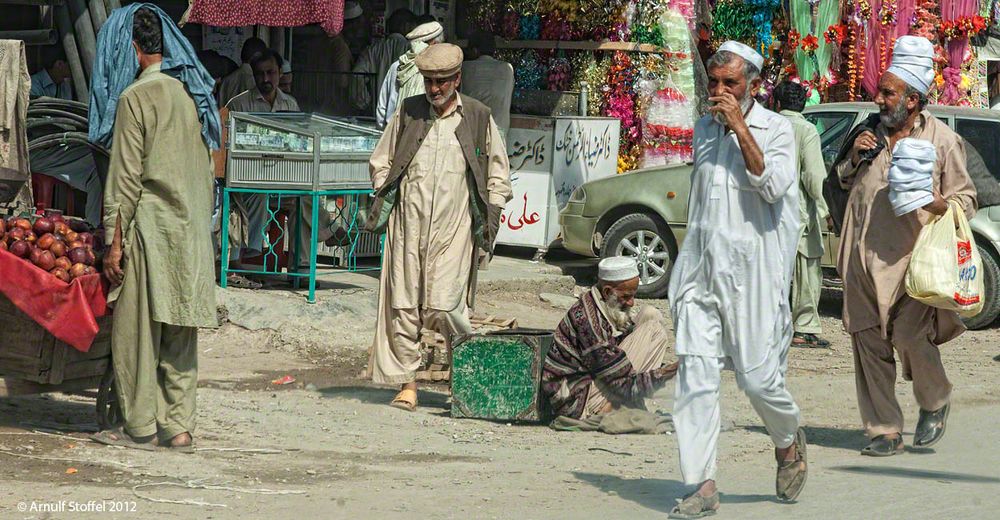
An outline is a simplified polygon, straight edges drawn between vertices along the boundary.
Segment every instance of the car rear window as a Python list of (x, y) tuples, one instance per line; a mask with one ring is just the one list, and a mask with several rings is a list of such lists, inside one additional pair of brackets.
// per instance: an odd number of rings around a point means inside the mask
[(958, 118), (956, 122), (956, 132), (960, 135), (979, 152), (991, 174), (1000, 182), (1000, 147), (997, 139), (1000, 134), (1000, 121), (995, 121)]
[(823, 156), (828, 169), (835, 159), (852, 127), (857, 115), (853, 112), (812, 112), (803, 115), (809, 121), (815, 125), (820, 136)]

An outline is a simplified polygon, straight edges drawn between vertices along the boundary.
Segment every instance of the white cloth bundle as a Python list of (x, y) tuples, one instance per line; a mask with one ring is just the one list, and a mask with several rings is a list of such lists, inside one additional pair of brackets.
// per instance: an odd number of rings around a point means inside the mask
[(912, 138), (904, 138), (897, 142), (893, 149), (893, 159), (888, 173), (889, 193), (889, 199), (897, 216), (902, 216), (933, 202), (933, 171), (936, 161), (936, 151), (934, 145), (928, 141)]

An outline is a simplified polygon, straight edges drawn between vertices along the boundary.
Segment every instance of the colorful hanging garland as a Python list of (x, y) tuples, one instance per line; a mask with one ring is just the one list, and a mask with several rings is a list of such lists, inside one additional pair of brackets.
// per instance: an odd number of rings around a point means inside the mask
[(986, 19), (978, 15), (960, 17), (954, 20), (942, 21), (940, 25), (940, 33), (945, 40), (952, 40), (972, 37), (976, 35), (987, 28), (987, 23)]

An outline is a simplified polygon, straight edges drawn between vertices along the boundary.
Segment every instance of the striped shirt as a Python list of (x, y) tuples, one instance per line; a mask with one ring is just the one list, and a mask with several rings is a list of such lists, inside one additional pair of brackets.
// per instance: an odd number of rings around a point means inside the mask
[(643, 398), (651, 394), (667, 381), (668, 377), (656, 377), (653, 371), (636, 373), (626, 354), (619, 346), (633, 331), (633, 327), (619, 332), (608, 319), (600, 293), (596, 287), (580, 297), (579, 301), (571, 308), (556, 330), (553, 344), (548, 353), (544, 364), (541, 387), (548, 400), (554, 414), (578, 419), (584, 416), (590, 384), (596, 380), (601, 382), (602, 393), (613, 403), (639, 405)]

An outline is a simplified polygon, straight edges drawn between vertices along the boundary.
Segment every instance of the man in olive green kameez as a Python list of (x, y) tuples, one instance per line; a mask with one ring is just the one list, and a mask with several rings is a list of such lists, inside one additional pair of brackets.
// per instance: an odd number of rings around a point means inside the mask
[(93, 439), (100, 442), (149, 450), (158, 439), (171, 447), (190, 449), (194, 429), (197, 379), (197, 328), (218, 325), (215, 313), (213, 251), (208, 221), (212, 212), (212, 163), (209, 148), (204, 142), (195, 103), (181, 82), (161, 72), (162, 30), (158, 16), (142, 8), (134, 14), (133, 39), (141, 72), (137, 80), (120, 96), (116, 115), (110, 165), (106, 186), (104, 225), (113, 239), (104, 261), (104, 272), (114, 285), (108, 301), (115, 303), (111, 350), (124, 428), (100, 432)]

